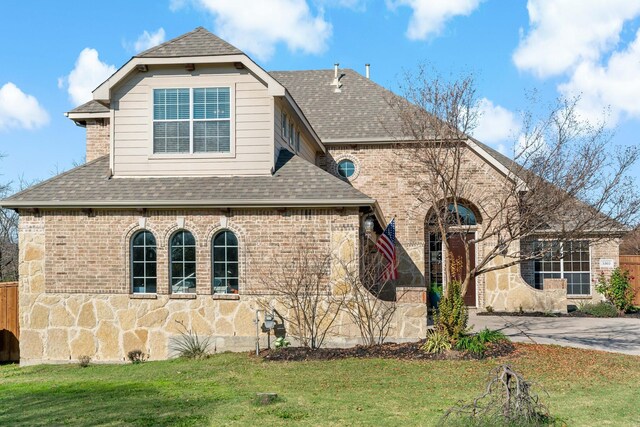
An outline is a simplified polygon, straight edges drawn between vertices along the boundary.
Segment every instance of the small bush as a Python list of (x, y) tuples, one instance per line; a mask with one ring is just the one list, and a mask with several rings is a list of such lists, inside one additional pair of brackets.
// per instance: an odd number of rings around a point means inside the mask
[(285, 348), (290, 346), (290, 342), (283, 337), (280, 337), (276, 339), (274, 343), (274, 347), (277, 349)]
[(128, 352), (127, 356), (129, 360), (132, 364), (138, 364), (143, 363), (148, 360), (149, 356), (150, 355), (145, 353), (141, 350), (137, 349)]
[(491, 330), (487, 328), (483, 328), (477, 335), (479, 340), (483, 343), (492, 343), (496, 342), (507, 341), (508, 339), (502, 332), (495, 330)]
[(79, 366), (85, 368), (89, 366), (92, 359), (91, 356), (85, 355), (83, 355), (78, 357)]
[(433, 330), (427, 337), (426, 341), (422, 348), (425, 352), (434, 354), (439, 353), (451, 349), (451, 343), (449, 338), (446, 334), (442, 332), (437, 330)]
[(451, 281), (447, 294), (439, 303), (439, 307), (434, 317), (434, 322), (436, 330), (447, 337), (450, 342), (454, 343), (468, 331), (468, 310), (461, 295), (460, 282), (456, 281)]
[(631, 279), (628, 271), (624, 271), (619, 268), (615, 268), (608, 280), (603, 274), (600, 275), (596, 287), (596, 291), (604, 295), (607, 300), (613, 304), (618, 311), (622, 313), (628, 311), (633, 307), (634, 291), (631, 285)]
[(181, 325), (181, 334), (174, 342), (171, 349), (181, 357), (189, 359), (202, 359), (208, 357), (210, 353), (209, 349), (211, 344), (210, 342), (210, 338), (201, 338), (191, 330), (186, 328), (182, 322), (176, 321), (177, 323)]
[(605, 318), (610, 317), (618, 317), (618, 311), (615, 306), (608, 302), (600, 302), (598, 303), (589, 303), (583, 304), (579, 306), (578, 311), (595, 317)]
[(484, 353), (486, 349), (486, 345), (480, 340), (478, 335), (471, 335), (467, 336), (464, 336), (459, 339), (456, 344), (456, 349), (462, 351), (468, 351), (475, 354), (480, 355)]

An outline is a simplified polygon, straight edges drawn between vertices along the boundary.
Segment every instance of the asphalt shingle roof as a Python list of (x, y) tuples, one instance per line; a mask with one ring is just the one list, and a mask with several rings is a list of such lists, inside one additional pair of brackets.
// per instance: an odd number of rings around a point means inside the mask
[(199, 27), (194, 30), (140, 53), (135, 57), (176, 57), (199, 56), (212, 56), (242, 54), (242, 51), (225, 41), (216, 36), (202, 27)]
[(393, 93), (351, 69), (341, 69), (339, 73), (344, 74), (341, 80), (343, 85), (339, 94), (334, 92), (335, 86), (330, 85), (334, 78), (334, 70), (282, 71), (276, 71), (268, 73), (285, 87), (302, 110), (321, 140), (365, 138), (387, 140), (403, 136), (400, 120), (397, 113), (388, 103), (389, 98), (395, 96)]
[(94, 100), (91, 100), (69, 111), (69, 113), (107, 113), (111, 110), (106, 106), (99, 102)]
[(286, 150), (281, 150), (275, 173), (270, 176), (207, 177), (127, 178), (107, 178), (109, 169), (109, 157), (105, 156), (50, 179), (1, 201), (2, 207), (29, 207), (62, 206), (77, 207), (123, 206), (139, 207), (155, 206), (298, 206), (315, 205), (320, 206), (371, 205), (373, 200), (347, 183)]

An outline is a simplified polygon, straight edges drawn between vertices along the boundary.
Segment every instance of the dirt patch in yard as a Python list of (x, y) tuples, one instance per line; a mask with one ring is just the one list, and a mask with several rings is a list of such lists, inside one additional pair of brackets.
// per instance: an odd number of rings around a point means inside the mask
[(279, 349), (265, 350), (261, 351), (260, 356), (266, 361), (298, 361), (321, 360), (333, 360), (349, 358), (377, 358), (407, 360), (467, 360), (502, 357), (513, 354), (516, 347), (509, 341), (504, 341), (487, 344), (487, 350), (482, 354), (452, 350), (436, 354), (427, 353), (421, 349), (424, 344), (424, 340), (408, 343), (388, 343), (371, 346), (357, 346), (349, 348), (323, 348), (314, 350), (303, 347), (291, 347)]

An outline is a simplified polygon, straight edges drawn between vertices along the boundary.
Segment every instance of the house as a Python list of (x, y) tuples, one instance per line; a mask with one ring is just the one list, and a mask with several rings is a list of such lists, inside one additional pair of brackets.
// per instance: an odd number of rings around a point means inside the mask
[[(75, 360), (83, 354), (101, 361), (122, 361), (133, 348), (149, 352), (153, 360), (170, 357), (170, 340), (180, 332), (178, 320), (197, 333), (212, 336), (217, 350), (247, 350), (255, 346), (257, 300), (264, 296), (264, 273), (272, 259), (289, 260), (304, 244), (339, 255), (359, 252), (367, 238), (362, 227), (365, 219), (374, 219), (378, 232), (395, 216), (399, 255), (398, 302), (390, 340), (422, 339), (426, 332), (425, 283), (442, 282), (442, 247), (439, 237), (426, 230), (428, 206), (416, 210), (406, 171), (397, 169), (390, 158), (403, 148), (397, 142), (401, 129), (385, 98), (390, 92), (353, 70), (331, 70), (267, 72), (241, 51), (202, 28), (197, 29), (137, 55), (93, 91), (93, 100), (66, 113), (69, 119), (86, 128), (86, 163), (1, 201), (3, 206), (20, 212), (20, 298), (21, 360), (25, 363)], [(603, 260), (618, 265), (618, 240), (590, 245), (589, 240), (576, 242), (576, 258), (556, 263), (540, 261), (527, 266), (515, 266), (476, 277), (465, 298), (469, 306), (499, 310), (566, 310), (567, 303), (599, 299), (592, 286)], [(508, 177), (509, 160), (481, 143), (469, 141), (469, 180), (477, 183), (477, 194), (498, 191)], [(330, 339), (336, 346), (357, 342), (357, 330), (344, 317)], [(539, 289), (545, 278), (566, 279), (566, 285)], [(469, 227), (483, 227), (481, 218), (469, 214)], [(467, 208), (471, 214), (475, 202), (471, 197)]]

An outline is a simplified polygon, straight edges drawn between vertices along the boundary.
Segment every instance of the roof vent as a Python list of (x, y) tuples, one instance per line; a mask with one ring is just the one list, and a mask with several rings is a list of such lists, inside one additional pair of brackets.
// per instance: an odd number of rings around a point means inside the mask
[(370, 79), (370, 64), (368, 63), (366, 64), (365, 65), (365, 75), (367, 79)]
[(343, 85), (341, 81), (342, 77), (344, 77), (345, 73), (339, 74), (338, 68), (340, 63), (335, 63), (334, 66), (334, 78), (331, 84), (333, 86), (335, 86), (334, 92), (336, 93), (340, 93), (342, 85)]

